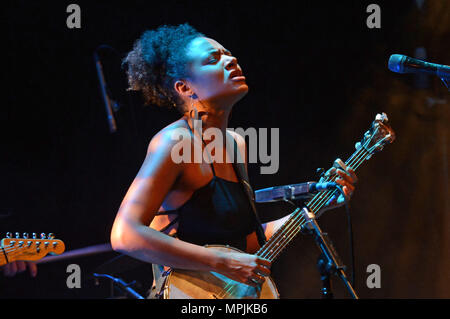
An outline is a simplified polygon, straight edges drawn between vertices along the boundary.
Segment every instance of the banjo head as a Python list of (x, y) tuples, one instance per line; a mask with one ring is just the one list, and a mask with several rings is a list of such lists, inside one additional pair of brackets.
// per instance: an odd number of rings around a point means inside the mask
[[(214, 272), (195, 271), (189, 270), (173, 269), (168, 276), (163, 289), (163, 298), (166, 299), (279, 299), (279, 295), (276, 286), (271, 277), (266, 277), (264, 282), (261, 286), (254, 287), (232, 280), (221, 274)], [(222, 250), (227, 251), (241, 252), (240, 250), (228, 246), (214, 245), (208, 245), (207, 248)]]

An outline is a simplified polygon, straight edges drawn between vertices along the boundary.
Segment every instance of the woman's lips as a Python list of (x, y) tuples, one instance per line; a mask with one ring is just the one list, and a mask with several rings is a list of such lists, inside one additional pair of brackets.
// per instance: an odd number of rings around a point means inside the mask
[(237, 76), (235, 76), (230, 79), (233, 81), (245, 81), (246, 77), (245, 79), (245, 76), (241, 75)]

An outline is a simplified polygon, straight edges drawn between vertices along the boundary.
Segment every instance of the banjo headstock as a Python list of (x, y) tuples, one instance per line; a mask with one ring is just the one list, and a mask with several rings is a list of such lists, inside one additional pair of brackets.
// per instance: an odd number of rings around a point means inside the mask
[(365, 159), (369, 159), (372, 155), (383, 150), (384, 146), (392, 143), (395, 139), (395, 133), (388, 123), (388, 116), (384, 113), (380, 113), (382, 114), (377, 114), (369, 130), (365, 132), (364, 136), (361, 141), (355, 144), (355, 148), (359, 151), (362, 147), (368, 154)]

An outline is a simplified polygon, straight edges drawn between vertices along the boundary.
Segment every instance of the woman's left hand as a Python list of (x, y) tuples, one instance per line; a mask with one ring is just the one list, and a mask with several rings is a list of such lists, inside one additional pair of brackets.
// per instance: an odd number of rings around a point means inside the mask
[[(323, 210), (327, 210), (335, 208), (342, 206), (345, 202), (350, 200), (354, 192), (355, 188), (355, 184), (357, 183), (358, 179), (354, 171), (351, 167), (344, 168), (338, 163), (342, 163), (340, 159), (336, 159), (332, 168), (325, 173), (325, 177), (334, 175), (338, 175), (335, 182), (341, 186), (344, 194), (340, 193), (339, 192), (339, 196), (334, 195), (331, 199), (323, 209)], [(325, 180), (321, 177), (321, 181)]]

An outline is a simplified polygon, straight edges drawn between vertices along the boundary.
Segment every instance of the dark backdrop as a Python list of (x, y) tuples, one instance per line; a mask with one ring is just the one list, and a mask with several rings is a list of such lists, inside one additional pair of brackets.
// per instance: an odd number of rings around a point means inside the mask
[[(239, 1), (202, 2), (162, 1), (77, 1), (81, 8), (81, 29), (67, 29), (66, 24), (68, 1), (16, 1), (3, 4), (3, 48), (1, 124), (0, 189), (0, 232), (53, 232), (71, 250), (108, 242), (112, 223), (123, 196), (142, 163), (148, 142), (155, 133), (178, 117), (177, 113), (143, 106), (140, 96), (126, 91), (125, 75), (120, 69), (120, 60), (143, 31), (160, 25), (188, 22), (232, 51), (247, 75), (250, 92), (234, 109), (230, 127), (280, 128), (280, 169), (275, 175), (260, 175), (261, 162), (248, 166), (253, 189), (316, 180), (316, 167), (328, 168), (337, 156), (346, 160), (378, 112), (387, 112), (398, 139), (358, 170), (359, 182), (351, 203), (356, 263), (356, 291), (364, 298), (450, 298), (449, 278), (450, 258), (449, 253), (448, 150), (449, 94), (438, 78), (395, 74), (386, 69), (388, 58), (393, 52), (413, 56), (417, 47), (425, 47), (428, 61), (450, 64), (450, 1), (425, 0), (421, 8), (415, 1), (375, 1), (381, 6), (381, 30), (366, 27), (366, 1), (243, 2)], [(103, 254), (40, 265), (37, 278), (32, 279), (26, 274), (0, 279), (0, 296), (19, 298), (104, 298), (111, 294), (109, 282), (101, 279), (97, 284), (92, 278), (92, 271), (108, 271), (129, 281), (137, 280), (137, 289), (143, 293), (151, 281), (150, 266), (124, 259), (120, 265), (109, 262), (118, 254)], [(320, 282), (315, 265), (318, 251), (311, 238), (300, 235), (273, 265), (273, 276), (283, 298), (319, 298)], [(108, 44), (117, 51), (101, 50), (100, 54), (111, 93), (121, 106), (116, 115), (118, 132), (110, 135), (93, 59), (93, 52), (101, 44)], [(348, 232), (344, 207), (328, 212), (319, 219), (321, 227), (328, 232), (346, 265), (350, 266)], [(82, 272), (82, 289), (66, 288), (66, 267), (71, 263), (80, 264)], [(283, 204), (257, 205), (262, 219), (268, 220), (288, 214), (291, 209)], [(377, 263), (381, 268), (381, 289), (368, 289), (366, 267)], [(347, 298), (348, 294), (340, 281), (333, 278), (335, 297)]]

